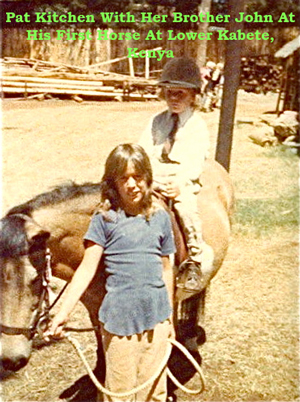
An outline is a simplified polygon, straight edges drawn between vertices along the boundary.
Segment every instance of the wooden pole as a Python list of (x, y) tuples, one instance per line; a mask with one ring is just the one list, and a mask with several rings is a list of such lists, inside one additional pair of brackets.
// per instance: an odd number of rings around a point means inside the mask
[[(206, 62), (207, 48), (207, 37), (205, 34), (205, 39), (201, 40), (198, 45), (197, 52), (197, 62), (199, 67), (201, 67), (205, 66)], [(201, 12), (205, 14), (210, 12), (211, 8), (211, 0), (201, 0), (201, 4), (198, 8), (199, 15)], [(209, 24), (209, 23), (206, 18), (206, 22), (199, 23), (198, 32), (201, 32), (206, 34), (208, 30)]]
[(145, 78), (148, 79), (149, 79), (150, 73), (150, 60), (148, 56), (146, 56), (145, 61)]
[[(230, 167), (230, 161), (232, 145), (234, 121), (240, 76), (241, 58), (243, 41), (239, 40), (228, 40), (226, 41), (224, 75), (224, 84), (221, 111), (219, 125), (218, 139), (216, 151), (216, 159), (228, 172)], [(239, 15), (239, 13), (244, 11), (244, 0), (230, 0), (228, 5), (229, 9), (228, 14), (230, 14), (231, 18), (227, 28), (229, 32), (235, 32), (239, 29), (243, 30), (243, 23), (236, 22), (235, 20)]]
[(129, 67), (130, 75), (131, 77), (135, 77), (134, 67), (133, 63), (133, 59), (132, 58), (128, 58), (129, 63)]

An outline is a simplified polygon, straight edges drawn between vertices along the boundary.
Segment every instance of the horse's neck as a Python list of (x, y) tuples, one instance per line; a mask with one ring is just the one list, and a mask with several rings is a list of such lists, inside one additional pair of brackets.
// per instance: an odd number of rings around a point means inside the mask
[(54, 271), (54, 275), (60, 277), (65, 276), (69, 276), (71, 272), (70, 269), (75, 270), (81, 261), (84, 253), (83, 238), (88, 228), (91, 219), (99, 203), (99, 194), (88, 194), (78, 198), (64, 201), (58, 204), (41, 208), (33, 212), (32, 216), (35, 221), (46, 230), (50, 232), (51, 236), (48, 242), (52, 255)]
[(92, 194), (88, 194), (72, 199), (61, 202), (57, 204), (45, 206), (34, 211), (32, 214), (33, 219), (40, 225), (51, 233), (51, 236), (54, 236), (58, 238), (66, 233), (72, 233), (76, 234), (86, 230), (86, 228), (99, 203), (99, 193), (94, 193)]

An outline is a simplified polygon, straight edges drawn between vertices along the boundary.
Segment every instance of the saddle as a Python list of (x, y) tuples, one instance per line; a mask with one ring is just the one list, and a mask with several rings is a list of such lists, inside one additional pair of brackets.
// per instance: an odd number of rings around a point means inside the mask
[(170, 215), (176, 249), (175, 258), (175, 262), (174, 260), (176, 266), (181, 266), (179, 265), (188, 258), (188, 250), (184, 235), (184, 233), (180, 223), (179, 218), (173, 206), (172, 200), (165, 197), (160, 193), (156, 191), (153, 191), (153, 194), (157, 201), (168, 213)]

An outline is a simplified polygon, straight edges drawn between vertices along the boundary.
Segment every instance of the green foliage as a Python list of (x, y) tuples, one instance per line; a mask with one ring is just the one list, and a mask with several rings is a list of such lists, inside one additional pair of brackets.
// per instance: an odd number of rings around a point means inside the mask
[(256, 11), (260, 14), (265, 15), (263, 14), (268, 14), (272, 15), (274, 20), (277, 21), (283, 12), (287, 14), (294, 13), (299, 21), (299, 17), (300, 7), (299, 2), (292, 0), (283, 0), (279, 1), (269, 0), (248, 0), (247, 3), (247, 10), (246, 8), (247, 13), (252, 14)]
[[(245, 27), (254, 28), (259, 28), (266, 27), (271, 25), (286, 26), (299, 26), (300, 20), (300, 2), (293, 0), (283, 0), (279, 1), (269, 0), (245, 0), (245, 13), (252, 15), (256, 12), (262, 16), (267, 15), (272, 15), (274, 23), (263, 23), (265, 22), (257, 23), (252, 22), (250, 23), (244, 22)], [(215, 15), (219, 14), (230, 14), (230, 10), (228, 6), (228, 0), (213, 0), (211, 12)], [(295, 22), (285, 23), (279, 23), (277, 22), (282, 13), (286, 13), (287, 17), (292, 12), (295, 16)]]

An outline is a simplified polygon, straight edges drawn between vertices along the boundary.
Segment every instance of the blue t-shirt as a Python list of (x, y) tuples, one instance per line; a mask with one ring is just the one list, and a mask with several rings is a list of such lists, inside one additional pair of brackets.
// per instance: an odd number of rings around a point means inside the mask
[(104, 250), (104, 263), (107, 276), (106, 281), (106, 294), (99, 311), (99, 320), (103, 323), (106, 330), (111, 333), (122, 336), (128, 336), (152, 329), (159, 323), (167, 319), (172, 312), (166, 287), (162, 277), (162, 262), (161, 257), (174, 253), (175, 249), (170, 218), (166, 211), (158, 210), (150, 218), (148, 222), (143, 215), (131, 216), (122, 211), (109, 210), (106, 217), (99, 213), (93, 217), (88, 230), (84, 238), (102, 246)]

